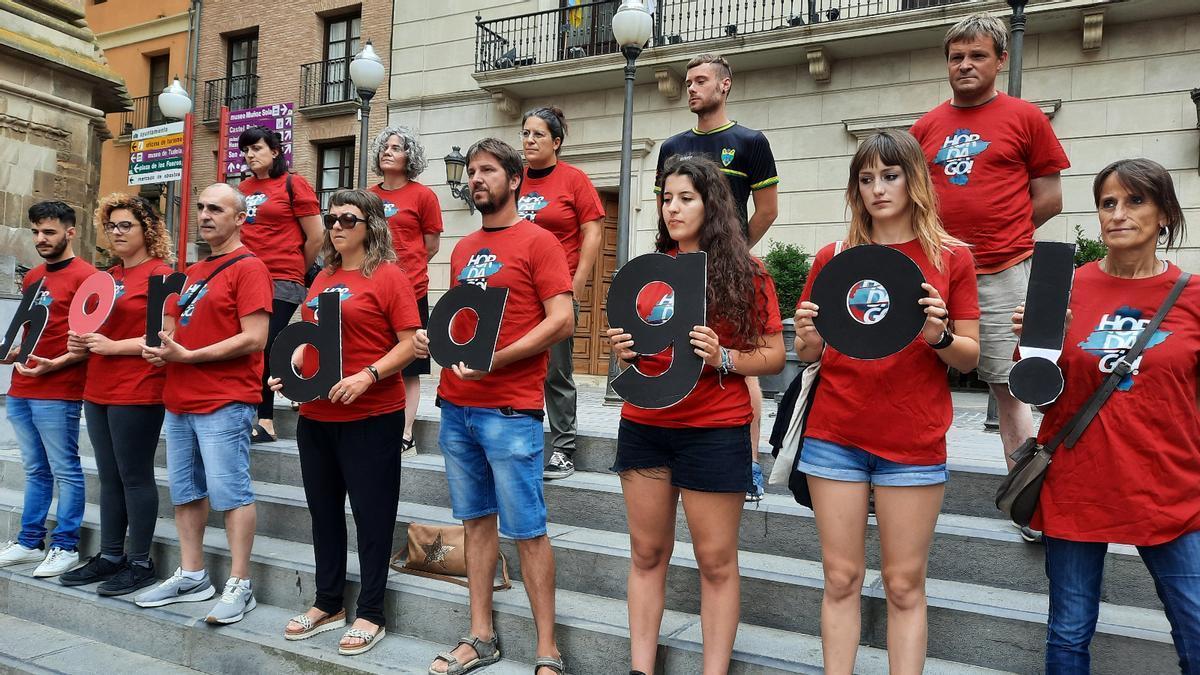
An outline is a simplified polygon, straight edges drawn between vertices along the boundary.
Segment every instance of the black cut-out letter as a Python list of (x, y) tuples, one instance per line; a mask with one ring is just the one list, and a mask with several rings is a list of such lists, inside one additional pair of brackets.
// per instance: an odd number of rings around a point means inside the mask
[(1065, 319), (1073, 283), (1075, 244), (1039, 241), (1035, 244), (1032, 258), (1019, 347), (1020, 359), (1010, 371), (1009, 386), (1011, 394), (1020, 401), (1033, 405), (1046, 405), (1056, 400), (1063, 390), (1064, 382), (1057, 360), (1061, 356), (1065, 333)]
[(161, 347), (161, 341), (159, 334), (163, 327), (163, 311), (169, 296), (182, 294), (187, 280), (186, 274), (178, 271), (169, 275), (152, 276), (149, 280), (145, 340), (147, 347)]
[[(338, 292), (324, 292), (318, 295), (316, 322), (302, 321), (293, 323), (280, 332), (272, 346), (269, 366), (272, 376), (281, 378), (283, 395), (294, 401), (306, 402), (326, 397), (334, 385), (342, 379), (342, 357), (340, 297)], [(307, 344), (318, 351), (318, 370), (310, 377), (304, 378), (292, 364), (292, 357), (297, 348)]]
[[(11, 350), (19, 330), (25, 324), (29, 324), (21, 343), (19, 353), (13, 361), (20, 363), (25, 363), (33, 351), (46, 327), (49, 316), (49, 307), (38, 303), (38, 298), (42, 291), (46, 280), (42, 279), (24, 291), (21, 300), (5, 335), (2, 347), (4, 356)], [(52, 357), (58, 355), (48, 355)]]
[[(475, 284), (465, 283), (451, 289), (439, 299), (430, 315), (427, 328), (430, 354), (435, 361), (445, 369), (462, 362), (471, 370), (490, 372), (505, 309), (508, 292), (507, 288), (483, 288)], [(471, 310), (476, 314), (477, 320), (473, 336), (463, 344), (455, 341), (451, 334), (451, 325), (456, 315), (465, 310)]]

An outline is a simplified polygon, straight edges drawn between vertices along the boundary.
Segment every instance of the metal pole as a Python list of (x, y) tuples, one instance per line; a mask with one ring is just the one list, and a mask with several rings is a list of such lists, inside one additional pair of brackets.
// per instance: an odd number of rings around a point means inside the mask
[(176, 232), (176, 225), (178, 221), (175, 204), (176, 188), (176, 180), (167, 181), (166, 190), (166, 206), (165, 210), (167, 231), (172, 234)]
[(1023, 49), (1023, 41), (1026, 22), (1025, 7), (1028, 0), (1007, 0), (1013, 11), (1010, 21), (1011, 29), (1010, 68), (1008, 94), (1020, 99), (1022, 87)]
[[(625, 92), (619, 184), (618, 229), (616, 260), (616, 271), (628, 261), (631, 238), (631, 220), (630, 216), (632, 147), (633, 107), (634, 80), (636, 75), (636, 59), (641, 51), (641, 47), (624, 47), (622, 51), (626, 57), (625, 76)], [(611, 385), (612, 381), (620, 372), (614, 351), (610, 356), (610, 360), (605, 399), (605, 404), (620, 404), (621, 400), (616, 394)]]
[[(179, 224), (177, 266), (180, 271), (186, 271), (187, 255), (189, 244), (189, 216), (191, 205), (191, 182), (192, 148), (193, 136), (192, 131), (194, 118), (192, 113), (188, 113), (184, 119), (184, 143), (183, 170), (180, 184), (181, 200), (178, 216)], [(175, 185), (172, 181), (171, 186)]]
[(369, 123), (369, 111), (370, 101), (375, 92), (359, 89), (358, 94), (361, 100), (360, 115), (361, 124), (360, 135), (357, 186), (360, 190), (367, 186), (367, 162)]

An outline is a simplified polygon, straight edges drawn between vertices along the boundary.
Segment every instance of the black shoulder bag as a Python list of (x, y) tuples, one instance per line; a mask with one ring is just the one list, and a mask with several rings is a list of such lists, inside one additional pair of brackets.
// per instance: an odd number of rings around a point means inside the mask
[(252, 253), (245, 253), (225, 261), (210, 274), (199, 282), (194, 290), (185, 298), (180, 303), (180, 314), (185, 313), (190, 306), (197, 298), (199, 294), (211, 279), (215, 278), (220, 272), (244, 258), (253, 257)]
[(1028, 526), (1039, 504), (1041, 488), (1054, 453), (1061, 445), (1071, 449), (1124, 377), (1132, 372), (1134, 363), (1140, 355), (1170, 309), (1179, 297), (1192, 275), (1185, 272), (1181, 275), (1152, 320), (1142, 330), (1133, 346), (1124, 353), (1098, 389), (1068, 423), (1043, 446), (1037, 444), (1036, 437), (1027, 439), (1011, 456), (1015, 464), (998, 488), (995, 497), (995, 505), (1019, 525)]

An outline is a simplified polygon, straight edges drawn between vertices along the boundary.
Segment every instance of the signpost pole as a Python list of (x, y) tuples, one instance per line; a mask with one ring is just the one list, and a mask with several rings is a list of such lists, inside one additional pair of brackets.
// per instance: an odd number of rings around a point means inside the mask
[(217, 182), (225, 182), (227, 177), (225, 166), (226, 162), (227, 138), (227, 131), (229, 124), (229, 110), (226, 105), (222, 105), (220, 109), (219, 136), (217, 159)]
[[(178, 218), (179, 224), (177, 267), (179, 271), (185, 271), (189, 239), (189, 223), (191, 183), (192, 148), (192, 137), (193, 117), (192, 113), (188, 113), (184, 118), (183, 157), (182, 175), (180, 182), (181, 201)], [(219, 165), (224, 163), (218, 161)]]

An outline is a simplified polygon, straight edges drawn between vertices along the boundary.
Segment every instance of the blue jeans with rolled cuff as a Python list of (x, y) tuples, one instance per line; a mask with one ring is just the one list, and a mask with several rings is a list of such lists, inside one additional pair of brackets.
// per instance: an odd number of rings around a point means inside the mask
[(54, 487), (58, 487), (58, 504), (56, 514), (56, 526), (51, 536), (50, 546), (70, 551), (76, 550), (85, 506), (85, 487), (78, 449), (82, 401), (29, 399), (9, 395), (6, 399), (7, 415), (19, 443), (25, 474), (25, 488), (21, 531), (17, 542), (29, 549), (43, 546), (47, 531), (45, 523), (53, 497)]

